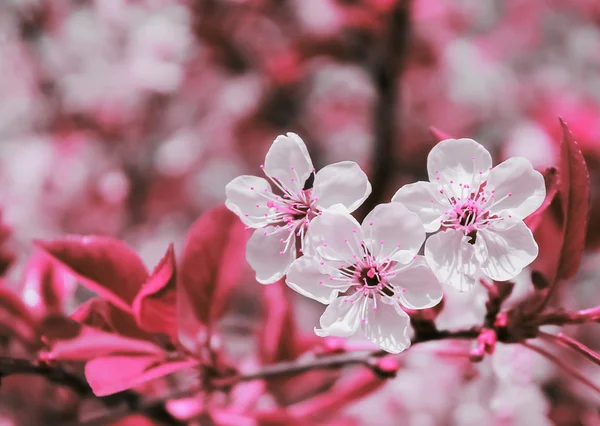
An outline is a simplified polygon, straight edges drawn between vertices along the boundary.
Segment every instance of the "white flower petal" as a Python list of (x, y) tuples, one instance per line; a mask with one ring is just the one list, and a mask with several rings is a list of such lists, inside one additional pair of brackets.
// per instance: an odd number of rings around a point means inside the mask
[(399, 300), (407, 309), (423, 309), (430, 308), (437, 305), (442, 299), (443, 295), (442, 287), (423, 256), (417, 256), (417, 258), (405, 267), (398, 271), (396, 275), (390, 278), (390, 283), (396, 287)]
[(303, 189), (305, 182), (314, 170), (312, 162), (305, 144), (299, 136), (293, 133), (287, 133), (287, 136), (280, 135), (274, 141), (267, 154), (265, 159), (264, 170), (267, 175), (273, 179), (277, 178), (284, 187), (290, 189), (292, 193), (297, 193)]
[(481, 250), (476, 252), (479, 259), (481, 269), (489, 278), (499, 281), (509, 280), (517, 276), (521, 270), (535, 260), (538, 254), (538, 246), (531, 232), (522, 220), (516, 219), (507, 219), (497, 222), (478, 232), (477, 237), (477, 244), (484, 245), (486, 250)]
[(373, 250), (373, 254), (381, 258), (390, 257), (396, 253), (402, 256), (407, 254), (413, 256), (417, 254), (425, 239), (425, 231), (421, 221), (417, 214), (410, 211), (400, 203), (386, 203), (378, 205), (367, 215), (362, 224), (365, 240)]
[(453, 181), (453, 188), (460, 193), (460, 189), (457, 184), (468, 184), (475, 188), (477, 182), (485, 179), (492, 165), (491, 155), (482, 145), (471, 139), (462, 138), (464, 139), (448, 139), (440, 142), (432, 148), (428, 156), (427, 166), (430, 182), (436, 182), (438, 176), (442, 182), (448, 182)]
[(345, 297), (337, 297), (326, 309), (320, 319), (321, 329), (315, 328), (315, 333), (319, 336), (323, 337), (328, 336), (347, 337), (352, 335), (358, 330), (360, 323), (360, 314), (364, 299), (362, 298), (353, 302), (348, 301)]
[(365, 314), (365, 320), (362, 324), (362, 329), (366, 337), (382, 349), (390, 353), (400, 353), (409, 347), (411, 342), (408, 334), (408, 330), (410, 322), (409, 316), (403, 311), (397, 303), (384, 303), (382, 299), (378, 299), (376, 306), (372, 299), (368, 299)]
[(525, 218), (539, 208), (544, 201), (546, 193), (544, 179), (541, 173), (535, 170), (529, 160), (519, 157), (515, 157), (507, 160), (492, 169), (488, 177), (486, 190), (495, 190), (494, 196), (496, 201), (490, 209), (493, 213), (501, 215), (503, 211), (519, 219)]
[(262, 194), (272, 194), (272, 190), (270, 185), (265, 179), (254, 176), (244, 175), (236, 178), (226, 185), (225, 191), (227, 199), (225, 203), (228, 209), (240, 217), (243, 223), (248, 226), (255, 227), (265, 226), (269, 221), (264, 215), (269, 213), (268, 200)]
[(446, 211), (450, 209), (450, 204), (445, 196), (440, 192), (441, 186), (435, 183), (425, 182), (418, 182), (405, 185), (398, 190), (391, 201), (401, 203), (411, 211), (417, 214), (421, 219), (426, 232), (434, 232), (438, 230), (441, 224), (441, 218)]
[(466, 291), (472, 288), (476, 283), (478, 268), (478, 262), (475, 255), (476, 250), (474, 245), (468, 243), (471, 237), (466, 237), (462, 232), (451, 229), (448, 229), (429, 237), (425, 245), (425, 257), (432, 270), (441, 283), (450, 285), (460, 291)]
[(321, 215), (312, 220), (309, 226), (307, 237), (308, 244), (312, 245), (308, 249), (311, 253), (315, 252), (327, 259), (345, 261), (354, 261), (354, 255), (362, 256), (363, 252), (360, 242), (364, 240), (363, 233), (359, 223), (350, 214), (343, 205), (337, 204), (331, 208), (323, 211)]
[(341, 203), (351, 212), (357, 209), (371, 193), (371, 186), (366, 175), (357, 163), (349, 161), (338, 162), (325, 167), (316, 173), (313, 188), (313, 196), (318, 199), (317, 205), (323, 209), (330, 207), (335, 204)]
[[(339, 291), (345, 292), (350, 286), (339, 286), (339, 282), (330, 280), (331, 275), (327, 273), (327, 265), (321, 266), (319, 259), (307, 256), (302, 256), (294, 261), (291, 265), (287, 273), (286, 282), (288, 286), (302, 295), (313, 299), (325, 304), (331, 303), (338, 295)], [(333, 288), (329, 285), (337, 285), (337, 288)]]
[(256, 277), (257, 281), (263, 284), (267, 284), (272, 283), (282, 278), (286, 273), (289, 266), (296, 259), (296, 249), (295, 238), (289, 243), (288, 250), (281, 254), (285, 247), (285, 243), (280, 242), (282, 238), (286, 239), (290, 232), (284, 228), (277, 230), (274, 226), (270, 226), (263, 229), (259, 229), (255, 231), (249, 240), (246, 247), (246, 258), (248, 263), (256, 273)]

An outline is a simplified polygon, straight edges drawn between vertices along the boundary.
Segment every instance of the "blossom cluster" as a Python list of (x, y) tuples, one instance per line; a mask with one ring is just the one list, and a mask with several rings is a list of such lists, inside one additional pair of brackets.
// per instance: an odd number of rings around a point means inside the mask
[[(246, 257), (260, 283), (270, 284), (284, 277), (288, 286), (302, 295), (328, 305), (315, 331), (316, 335), (347, 337), (361, 329), (366, 337), (385, 351), (398, 354), (410, 345), (409, 330), (410, 318), (404, 309), (419, 310), (435, 307), (443, 298), (442, 283), (463, 292), (471, 289), (482, 276), (497, 281), (506, 281), (514, 278), (538, 256), (538, 247), (532, 233), (522, 220), (541, 207), (546, 195), (544, 177), (524, 158), (511, 158), (493, 168), (490, 152), (472, 139), (447, 139), (440, 142), (429, 153), (427, 167), (430, 181), (405, 185), (397, 191), (390, 203), (378, 204), (360, 223), (351, 215), (369, 196), (372, 186), (358, 164), (348, 161), (331, 164), (316, 172), (304, 141), (293, 132), (275, 139), (261, 168), (268, 179), (244, 175), (235, 179), (226, 186), (226, 206), (239, 217), (247, 227), (255, 229), (247, 245)], [(424, 255), (419, 254), (424, 243)]]

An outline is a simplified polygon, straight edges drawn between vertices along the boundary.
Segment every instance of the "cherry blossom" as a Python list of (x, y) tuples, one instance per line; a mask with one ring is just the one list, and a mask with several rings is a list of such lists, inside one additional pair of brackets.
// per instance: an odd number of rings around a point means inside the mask
[(400, 353), (410, 345), (408, 333), (409, 317), (400, 305), (410, 309), (425, 309), (436, 305), (442, 300), (442, 288), (423, 257), (417, 254), (426, 236), (419, 217), (396, 202), (377, 206), (360, 225), (341, 204), (331, 207), (314, 220), (308, 233), (311, 254), (300, 257), (290, 266), (286, 282), (293, 289), (303, 295), (329, 305), (320, 319), (321, 328), (315, 329), (316, 335), (344, 337), (352, 335), (360, 328), (368, 339), (390, 353)]
[(518, 157), (510, 158), (492, 169), (491, 155), (483, 146), (471, 139), (447, 139), (437, 144), (430, 152), (427, 165), (430, 182), (419, 182), (407, 185), (399, 189), (392, 200), (403, 204), (421, 218), (427, 232), (443, 231), (430, 237), (425, 244), (425, 257), (439, 280), (461, 291), (467, 291), (474, 285), (479, 276), (484, 275), (494, 280), (501, 281), (512, 279), (537, 257), (538, 247), (532, 233), (522, 220), (541, 206), (545, 196), (545, 188), (543, 176), (535, 170), (527, 159)]
[[(256, 279), (263, 284), (273, 283), (284, 276), (289, 266), (297, 257), (297, 247), (302, 253), (305, 248), (305, 238), (309, 223), (325, 209), (339, 203), (352, 212), (359, 207), (371, 192), (371, 186), (366, 175), (356, 163), (349, 161), (338, 162), (327, 166), (316, 173), (307, 149), (302, 139), (294, 133), (287, 133), (276, 138), (266, 156), (265, 164), (261, 167), (267, 177), (282, 195), (275, 193), (267, 179), (246, 175), (237, 177), (226, 186), (226, 206), (241, 218), (244, 224), (251, 228), (261, 228), (254, 232), (247, 245), (247, 261), (256, 272)], [(301, 246), (296, 247), (298, 238)]]

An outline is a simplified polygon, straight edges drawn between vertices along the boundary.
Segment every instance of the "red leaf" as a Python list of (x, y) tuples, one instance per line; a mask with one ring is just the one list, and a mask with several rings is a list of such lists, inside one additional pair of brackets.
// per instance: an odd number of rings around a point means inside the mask
[(36, 325), (36, 320), (27, 307), (15, 293), (6, 287), (3, 281), (0, 281), (0, 310), (6, 311), (7, 315), (2, 313), (2, 317), (7, 316), (17, 318), (32, 327)]
[(38, 252), (32, 256), (27, 266), (23, 279), (23, 299), (33, 312), (40, 316), (55, 313), (64, 313), (65, 304), (72, 296), (76, 285), (75, 280), (64, 272), (56, 267), (55, 264), (47, 254), (43, 252)]
[(540, 254), (533, 265), (533, 269), (541, 272), (549, 283), (552, 291), (558, 281), (571, 278), (577, 273), (583, 254), (589, 209), (590, 189), (589, 175), (582, 153), (574, 139), (565, 122), (561, 120), (563, 136), (558, 174), (557, 194), (543, 214), (543, 218), (533, 221), (543, 221), (537, 224), (539, 229), (535, 234), (540, 250)]
[(133, 311), (139, 326), (144, 330), (150, 333), (162, 333), (171, 336), (176, 336), (177, 332), (176, 270), (174, 249), (171, 245), (164, 257), (155, 269), (151, 276), (141, 289), (133, 303)]
[(561, 167), (560, 194), (562, 198), (564, 221), (564, 240), (562, 248), (558, 273), (559, 279), (567, 279), (572, 277), (577, 273), (583, 254), (589, 209), (590, 191), (590, 180), (586, 164), (582, 154), (565, 122), (561, 118), (561, 124), (563, 132), (563, 144), (561, 152)]
[(95, 236), (80, 237), (73, 236), (46, 242), (35, 242), (38, 246), (44, 250), (56, 261), (67, 268), (81, 280), (83, 284), (123, 310), (130, 311), (133, 300), (148, 276), (147, 270), (137, 254), (121, 241), (109, 237)]
[(167, 361), (160, 357), (149, 355), (140, 355), (138, 356), (109, 356), (97, 358), (88, 362), (85, 367), (85, 372), (86, 378), (95, 395), (100, 397), (112, 394), (135, 387), (151, 380), (160, 378), (177, 371), (197, 365), (197, 361), (189, 359), (187, 360)]
[(544, 173), (543, 172), (545, 182), (546, 192), (546, 196), (541, 206), (532, 214), (525, 219), (525, 222), (532, 232), (536, 231), (541, 223), (546, 211), (554, 200), (559, 190), (559, 180), (558, 169), (551, 167), (546, 169)]
[(133, 414), (111, 423), (107, 426), (159, 426), (159, 424), (155, 422), (140, 414)]
[(116, 307), (106, 300), (99, 298), (93, 298), (79, 306), (77, 310), (71, 315), (72, 319), (84, 325), (107, 332), (119, 334), (124, 336), (145, 339), (149, 339), (148, 334), (139, 328), (133, 315)]
[(106, 332), (88, 327), (83, 327), (79, 334), (71, 339), (67, 340), (59, 340), (52, 343), (50, 351), (43, 356), (44, 359), (51, 360), (59, 360), (84, 361), (108, 355), (132, 354), (162, 356), (164, 352), (161, 348), (149, 342), (130, 338)]
[(290, 300), (290, 295), (285, 291), (289, 289), (282, 280), (271, 285), (264, 286), (264, 302), (265, 308), (264, 319), (264, 323), (259, 336), (260, 346), (260, 357), (263, 364), (269, 364), (282, 361), (287, 361), (296, 359), (305, 349), (300, 343), (298, 333), (297, 325), (294, 316), (294, 310)]
[(224, 312), (230, 294), (237, 283), (244, 263), (245, 245), (246, 237), (243, 225), (236, 216), (222, 205), (208, 212), (199, 218), (189, 230), (177, 278), (177, 292), (179, 335), (180, 342), (191, 351), (196, 351), (198, 344), (203, 344), (197, 340)]
[(38, 333), (48, 342), (51, 342), (57, 340), (66, 340), (76, 338), (81, 333), (82, 325), (74, 320), (61, 314), (51, 314), (44, 317), (40, 322), (37, 328)]
[(6, 287), (2, 280), (0, 280), (0, 336), (9, 337), (17, 337), (24, 342), (31, 344), (37, 344), (36, 331), (36, 319), (16, 294)]

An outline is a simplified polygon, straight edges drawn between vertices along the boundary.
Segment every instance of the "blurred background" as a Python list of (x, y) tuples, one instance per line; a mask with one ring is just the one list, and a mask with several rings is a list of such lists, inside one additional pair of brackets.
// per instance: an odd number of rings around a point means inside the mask
[[(593, 206), (587, 245), (593, 251), (600, 242), (598, 186), (600, 178), (600, 6), (599, 0), (183, 0), (1, 0), (0, 7), (0, 237), (0, 269), (22, 287), (20, 273), (32, 249), (31, 241), (67, 234), (109, 234), (134, 246), (149, 267), (159, 261), (170, 241), (180, 247), (188, 227), (202, 213), (224, 201), (224, 186), (239, 174), (256, 174), (275, 136), (293, 130), (305, 139), (317, 169), (336, 161), (356, 160), (369, 176), (375, 190), (365, 209), (388, 200), (403, 183), (426, 178), (426, 156), (436, 141), (429, 129), (431, 125), (451, 136), (474, 138), (489, 148), (497, 162), (514, 155), (527, 156), (540, 171), (555, 163), (560, 136), (559, 115), (567, 121), (587, 160), (592, 179)], [(539, 373), (539, 385), (517, 394), (503, 387), (495, 401), (488, 385), (471, 386), (472, 367), (431, 370), (430, 364), (408, 354), (406, 376), (391, 383), (386, 395), (362, 401), (350, 414), (365, 424), (433, 425), (438, 424), (599, 424), (598, 398), (585, 389), (560, 387), (550, 366)], [(600, 301), (595, 256), (590, 250), (580, 281), (563, 296), (573, 308)], [(363, 414), (376, 412), (378, 404), (405, 414), (406, 423), (381, 423)], [(301, 301), (307, 327), (310, 331), (319, 315), (309, 302)], [(581, 339), (600, 349), (597, 332), (583, 330)], [(455, 396), (427, 394), (441, 383)], [(483, 382), (493, 373), (479, 373)], [(456, 395), (465, 403), (455, 407)]]

